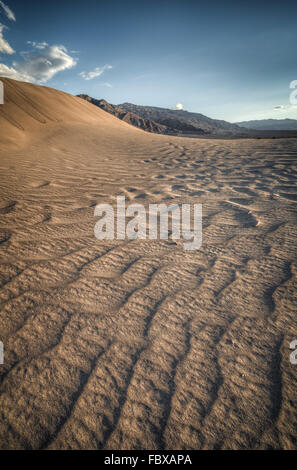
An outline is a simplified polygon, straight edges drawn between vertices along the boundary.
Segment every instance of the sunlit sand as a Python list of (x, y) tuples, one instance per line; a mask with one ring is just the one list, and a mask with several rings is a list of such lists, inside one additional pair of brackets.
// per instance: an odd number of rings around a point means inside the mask
[[(296, 386), (297, 368), (290, 363), (290, 344), (296, 334), (296, 207), (297, 143), (295, 139), (203, 140), (150, 134), (123, 122), (81, 99), (52, 89), (3, 79), (5, 90), (5, 104), (0, 107), (0, 283), (0, 331), (5, 353), (4, 365), (0, 367), (0, 445), (4, 449), (203, 449), (296, 448), (297, 428)], [(127, 202), (201, 203), (203, 207), (203, 244), (198, 251), (185, 252), (182, 240), (97, 240), (94, 235), (94, 207), (99, 203), (115, 204), (118, 195), (124, 195)]]

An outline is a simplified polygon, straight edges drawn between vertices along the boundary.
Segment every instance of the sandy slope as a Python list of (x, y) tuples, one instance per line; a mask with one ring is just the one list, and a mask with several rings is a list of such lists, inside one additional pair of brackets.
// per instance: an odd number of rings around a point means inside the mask
[[(297, 448), (296, 366), (289, 363), (289, 343), (297, 338), (296, 309), (296, 204), (297, 140), (198, 140), (151, 135), (122, 122), (84, 101), (53, 90), (5, 80), (6, 104), (0, 107), (0, 214), (0, 336), (5, 348), (5, 363), (0, 369), (0, 448), (84, 449), (89, 448), (126, 449), (194, 449)], [(127, 201), (150, 202), (202, 202), (204, 214), (203, 246), (198, 252), (184, 252), (182, 241), (97, 241), (94, 236), (94, 205), (100, 202), (115, 202), (116, 195), (126, 195)]]

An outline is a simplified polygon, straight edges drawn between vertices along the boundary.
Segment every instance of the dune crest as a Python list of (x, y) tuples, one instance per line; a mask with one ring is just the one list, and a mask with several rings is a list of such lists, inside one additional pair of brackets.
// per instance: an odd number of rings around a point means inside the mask
[(4, 105), (0, 105), (0, 117), (1, 143), (19, 144), (24, 141), (29, 141), (35, 137), (51, 131), (66, 123), (76, 123), (102, 126), (111, 132), (116, 129), (120, 129), (124, 126), (126, 131), (128, 124), (120, 123), (113, 117), (79, 98), (63, 92), (50, 88), (0, 77), (4, 87)]

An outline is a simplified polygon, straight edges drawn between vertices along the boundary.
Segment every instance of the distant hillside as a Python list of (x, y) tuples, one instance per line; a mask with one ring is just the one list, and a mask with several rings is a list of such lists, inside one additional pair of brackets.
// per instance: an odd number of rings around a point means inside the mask
[(237, 124), (238, 126), (253, 130), (285, 130), (283, 131), (290, 130), (297, 130), (297, 120), (293, 119), (265, 119), (261, 120), (255, 120), (238, 122)]
[(134, 105), (130, 103), (124, 103), (117, 106), (128, 112), (132, 112), (142, 117), (142, 118), (152, 120), (167, 127), (172, 133), (186, 133), (206, 135), (208, 134), (213, 135), (237, 134), (242, 133), (242, 129), (238, 125), (221, 120), (212, 119), (202, 114), (189, 112), (181, 110), (174, 110), (156, 107)]
[(126, 103), (119, 105), (114, 105), (109, 103), (103, 99), (99, 100), (91, 97), (85, 94), (81, 94), (77, 96), (99, 107), (105, 111), (134, 126), (138, 127), (146, 131), (154, 133), (176, 135), (184, 134), (202, 136), (239, 135), (243, 133), (243, 129), (236, 125), (226, 121), (213, 119), (198, 113), (193, 113), (181, 110), (172, 110), (163, 108), (135, 105), (130, 103)]
[(81, 94), (77, 96), (89, 102), (107, 112), (113, 115), (127, 123), (140, 128), (146, 131), (154, 133), (164, 134), (168, 134), (168, 129), (164, 126), (157, 123), (152, 120), (143, 118), (139, 116), (132, 112), (128, 112), (115, 105), (109, 103), (103, 99), (99, 100), (93, 98), (85, 94)]
[(164, 108), (136, 105), (129, 103), (125, 103), (118, 105), (109, 104), (105, 99), (96, 99), (82, 93), (78, 97), (98, 107), (104, 111), (133, 126), (148, 132), (153, 133), (171, 135), (181, 135), (193, 137), (197, 136), (237, 138), (245, 137), (256, 138), (295, 137), (297, 132), (297, 120), (289, 119), (278, 120), (274, 119), (241, 122), (236, 124), (221, 120), (212, 119), (202, 114), (189, 112), (181, 110), (173, 110)]

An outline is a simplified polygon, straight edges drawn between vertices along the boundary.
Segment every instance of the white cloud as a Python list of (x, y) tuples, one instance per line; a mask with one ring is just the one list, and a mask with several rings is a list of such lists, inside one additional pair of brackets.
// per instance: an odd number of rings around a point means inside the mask
[[(4, 64), (0, 64), (0, 75), (18, 80), (30, 82), (45, 83), (53, 77), (57, 73), (71, 68), (75, 66), (77, 62), (73, 57), (69, 56), (65, 47), (61, 45), (47, 46), (47, 45), (42, 48), (42, 52), (23, 55), (23, 62), (13, 62), (12, 67), (8, 67)], [(40, 50), (40, 46), (36, 48)]]
[(14, 54), (15, 51), (13, 49), (9, 44), (4, 38), (3, 35), (3, 31), (6, 27), (4, 25), (0, 24), (0, 52), (8, 54)]
[(183, 104), (179, 103), (177, 103), (175, 109), (178, 110), (182, 110), (183, 108)]
[(89, 72), (81, 72), (79, 75), (86, 80), (91, 80), (102, 75), (106, 70), (112, 69), (112, 66), (107, 64), (102, 67), (96, 67), (93, 71)]
[(16, 21), (15, 15), (14, 14), (10, 8), (2, 1), (0, 0), (0, 5), (4, 11), (6, 15), (10, 20), (15, 21)]
[(30, 79), (32, 78), (25, 75), (23, 75), (15, 69), (13, 67), (9, 67), (4, 64), (1, 64), (0, 62), (0, 76), (3, 77), (11, 78), (17, 80), (29, 82), (33, 80)]
[(48, 45), (48, 43), (44, 42), (40, 42), (40, 43), (33, 41), (27, 41), (27, 44), (31, 45), (35, 48), (41, 50), (45, 49)]

